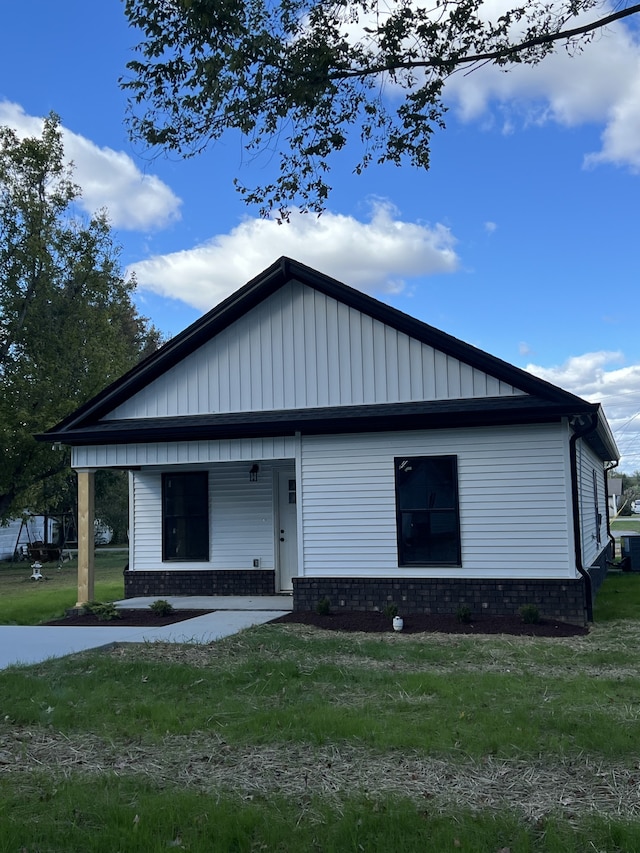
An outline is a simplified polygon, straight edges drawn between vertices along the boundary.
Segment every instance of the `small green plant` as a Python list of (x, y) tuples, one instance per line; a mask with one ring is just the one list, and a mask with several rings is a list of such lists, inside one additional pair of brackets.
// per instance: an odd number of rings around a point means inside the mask
[(385, 607), (383, 612), (386, 618), (391, 620), (398, 615), (398, 606), (394, 603), (388, 603)]
[(82, 609), (84, 613), (95, 615), (100, 621), (111, 621), (115, 619), (120, 618), (121, 614), (112, 602), (103, 603), (103, 602), (92, 601), (84, 604)]
[(472, 617), (472, 613), (470, 608), (467, 604), (462, 604), (457, 608), (456, 615), (457, 621), (464, 624), (470, 624)]
[(155, 601), (150, 605), (149, 604), (151, 610), (158, 615), (162, 616), (166, 616), (172, 613), (174, 609), (173, 605), (169, 602), (165, 600), (160, 599)]
[(330, 612), (330, 601), (328, 597), (324, 597), (317, 602), (316, 609), (317, 613), (321, 615), (328, 615)]
[(520, 615), (524, 623), (529, 624), (537, 624), (540, 620), (540, 614), (538, 608), (532, 604), (527, 604), (519, 608)]

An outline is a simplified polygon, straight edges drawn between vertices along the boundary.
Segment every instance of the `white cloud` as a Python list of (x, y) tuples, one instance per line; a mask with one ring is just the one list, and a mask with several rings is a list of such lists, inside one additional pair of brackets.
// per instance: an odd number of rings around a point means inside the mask
[[(621, 21), (595, 33), (591, 42), (585, 44), (580, 52), (571, 55), (561, 46), (550, 56), (537, 65), (515, 65), (507, 72), (489, 64), (473, 71), (458, 71), (446, 84), (446, 97), (456, 105), (463, 120), (486, 119), (493, 105), (499, 103), (505, 112), (503, 128), (505, 132), (513, 132), (515, 116), (520, 114), (520, 123), (538, 123), (552, 121), (567, 127), (588, 123), (604, 124), (601, 152), (586, 153), (585, 163), (590, 166), (605, 162), (640, 168), (640, 43), (636, 34)], [(612, 6), (606, 4), (579, 18), (581, 22), (614, 11)], [(482, 6), (495, 14), (514, 4), (504, 0), (496, 0)]]
[(621, 469), (630, 472), (640, 469), (640, 365), (616, 366), (624, 363), (624, 355), (620, 352), (600, 351), (570, 358), (562, 365), (546, 368), (532, 364), (527, 365), (526, 370), (591, 402), (598, 402), (602, 404), (622, 456)]
[(625, 95), (617, 100), (611, 109), (608, 123), (602, 137), (603, 146), (600, 152), (589, 154), (585, 159), (585, 166), (594, 166), (603, 162), (608, 162), (618, 165), (629, 165), (633, 171), (640, 171), (640, 61), (635, 76), (630, 82), (628, 90)]
[(201, 310), (208, 310), (284, 254), (369, 293), (390, 293), (403, 291), (405, 278), (454, 271), (458, 265), (458, 258), (454, 250), (455, 240), (448, 228), (438, 224), (432, 226), (401, 221), (390, 205), (376, 201), (370, 222), (362, 222), (352, 217), (326, 212), (320, 217), (293, 213), (289, 224), (279, 225), (275, 220), (247, 219), (227, 234), (217, 236), (206, 243), (189, 250), (154, 257), (132, 265), (130, 271), (135, 272), (140, 289), (181, 300)]
[[(142, 173), (127, 154), (105, 147), (101, 148), (86, 138), (73, 132), (66, 128), (62, 128), (65, 157), (75, 165), (74, 180), (82, 189), (81, 208), (91, 215), (102, 208), (106, 208), (112, 225), (121, 229), (140, 230), (160, 228), (179, 217), (180, 200), (167, 185), (155, 176)], [(19, 105), (3, 100), (0, 104), (0, 124), (12, 127), (20, 137), (40, 135), (43, 124), (42, 118), (27, 115)]]

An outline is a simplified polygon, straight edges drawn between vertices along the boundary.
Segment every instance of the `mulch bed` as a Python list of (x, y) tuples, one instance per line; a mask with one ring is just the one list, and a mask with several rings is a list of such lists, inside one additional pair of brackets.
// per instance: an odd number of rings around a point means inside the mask
[[(437, 632), (456, 634), (504, 634), (522, 636), (549, 637), (568, 637), (588, 634), (589, 628), (561, 622), (542, 620), (535, 624), (525, 624), (519, 616), (491, 616), (481, 617), (465, 624), (458, 621), (454, 615), (438, 615), (412, 614), (403, 617), (404, 625), (401, 633), (406, 634)], [(314, 611), (293, 611), (273, 620), (274, 623), (297, 623), (313, 626), (327, 630), (374, 633), (394, 633), (390, 619), (379, 612), (363, 611), (343, 611), (322, 615)]]
[[(460, 623), (454, 615), (438, 615), (412, 614), (404, 617), (403, 634), (438, 632), (454, 634), (500, 634), (542, 637), (568, 637), (588, 634), (588, 628), (544, 619), (535, 624), (525, 624), (519, 616), (505, 616), (481, 617), (469, 623)], [(272, 623), (295, 623), (318, 627), (325, 630), (373, 633), (394, 633), (390, 619), (379, 612), (365, 611), (341, 611), (323, 615), (313, 611), (293, 611), (275, 619)], [(156, 627), (176, 623), (212, 612), (208, 610), (189, 610), (177, 609), (165, 616), (159, 615), (149, 609), (121, 609), (119, 618), (103, 621), (93, 614), (75, 613), (65, 618), (44, 623), (51, 626), (72, 626)]]
[(79, 613), (70, 615), (65, 618), (44, 623), (50, 626), (69, 626), (73, 627), (92, 626), (137, 627), (158, 627), (176, 623), (212, 612), (211, 610), (189, 610), (177, 609), (166, 615), (160, 615), (149, 609), (119, 609), (120, 617), (110, 620), (100, 620), (95, 614)]

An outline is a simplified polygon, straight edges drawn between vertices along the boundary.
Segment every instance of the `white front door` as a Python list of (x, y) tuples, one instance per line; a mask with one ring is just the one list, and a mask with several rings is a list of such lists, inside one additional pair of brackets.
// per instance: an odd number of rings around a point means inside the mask
[(278, 562), (279, 591), (289, 592), (293, 589), (292, 578), (297, 575), (297, 501), (295, 471), (291, 469), (278, 471), (277, 485), (278, 493), (278, 513), (276, 531)]

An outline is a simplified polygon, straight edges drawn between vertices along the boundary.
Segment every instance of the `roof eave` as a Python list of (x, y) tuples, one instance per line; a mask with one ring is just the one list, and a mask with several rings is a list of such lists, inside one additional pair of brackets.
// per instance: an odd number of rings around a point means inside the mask
[(518, 406), (518, 398), (510, 398), (514, 405), (490, 406), (479, 400), (463, 401), (457, 410), (443, 405), (439, 411), (436, 403), (428, 412), (421, 405), (347, 407), (322, 410), (299, 410), (291, 412), (239, 413), (235, 415), (190, 417), (166, 419), (143, 419), (132, 421), (109, 421), (88, 427), (48, 432), (37, 436), (38, 440), (64, 443), (73, 446), (131, 444), (283, 436), (296, 434), (332, 434), (363, 432), (381, 432), (557, 422), (563, 417), (592, 413), (594, 406), (583, 401), (581, 407), (568, 410), (565, 406), (543, 403), (532, 406)]

